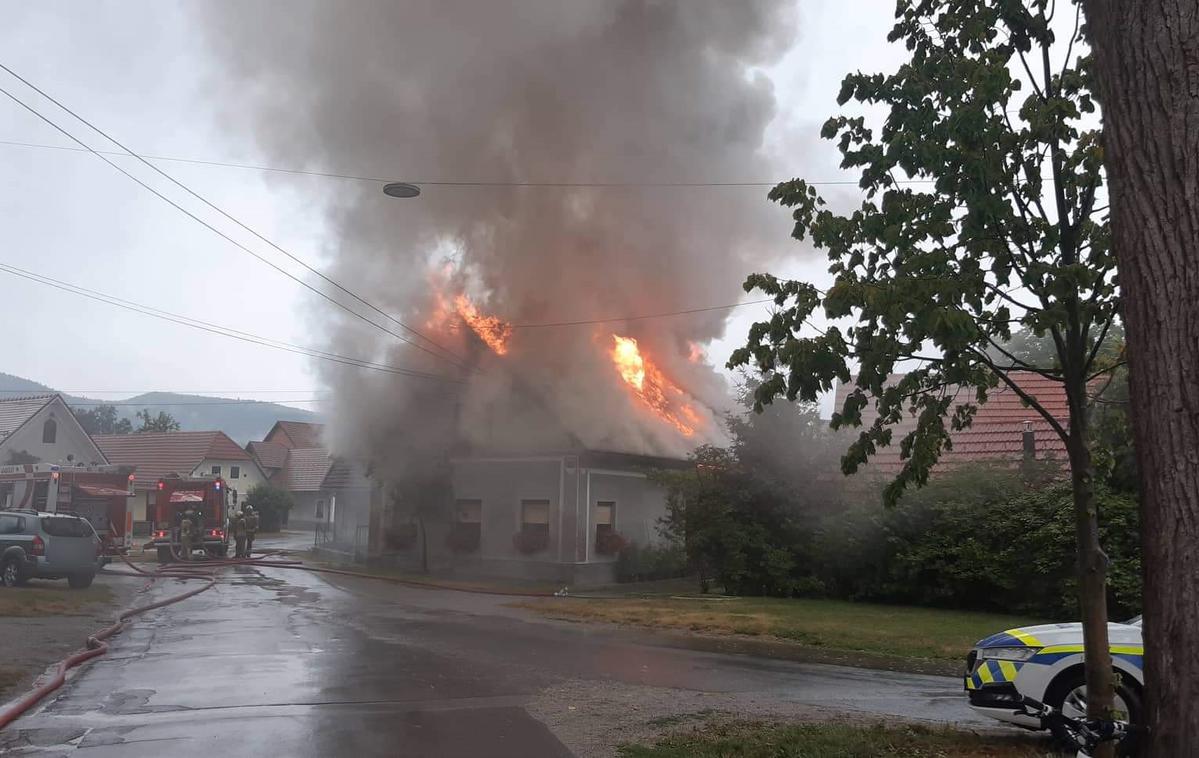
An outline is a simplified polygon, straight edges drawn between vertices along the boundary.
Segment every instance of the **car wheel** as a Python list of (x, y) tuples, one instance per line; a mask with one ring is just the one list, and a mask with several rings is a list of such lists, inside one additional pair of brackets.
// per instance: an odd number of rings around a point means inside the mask
[(68, 577), (68, 583), (71, 588), (78, 589), (83, 589), (89, 587), (93, 582), (95, 575), (90, 573), (85, 574), (73, 574)]
[(0, 584), (6, 587), (15, 587), (23, 583), (17, 560), (13, 558), (8, 558), (0, 569)]
[[(1060, 711), (1063, 715), (1075, 719), (1085, 719), (1087, 711), (1085, 676), (1084, 672), (1080, 670), (1064, 676), (1053, 684), (1045, 700), (1046, 704)], [(1137, 726), (1143, 722), (1143, 711), (1139, 694), (1122, 679), (1122, 675), (1117, 674), (1118, 678), (1115, 694), (1115, 710), (1119, 713), (1125, 714), (1124, 719)], [(1055, 738), (1073, 750), (1086, 747), (1078, 734), (1064, 725), (1056, 724), (1051, 728)], [(1135, 740), (1130, 737), (1121, 742), (1119, 754), (1123, 756), (1131, 756), (1136, 754)]]
[(170, 563), (173, 558), (170, 547), (165, 547), (161, 546), (157, 548), (157, 562), (161, 564)]

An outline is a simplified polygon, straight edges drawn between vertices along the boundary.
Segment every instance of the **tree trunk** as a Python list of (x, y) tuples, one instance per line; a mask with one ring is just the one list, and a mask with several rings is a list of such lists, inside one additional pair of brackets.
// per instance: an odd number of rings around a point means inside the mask
[[(1085, 675), (1087, 690), (1087, 711), (1090, 718), (1111, 718), (1114, 702), (1114, 678), (1108, 630), (1106, 587), (1107, 559), (1099, 543), (1098, 516), (1094, 493), (1092, 460), (1087, 441), (1087, 423), (1085, 403), (1085, 390), (1070, 393), (1071, 424), (1067, 446), (1070, 460), (1078, 558), (1079, 596), (1083, 634)], [(1114, 754), (1114, 744), (1108, 743), (1094, 753), (1095, 758), (1111, 758)]]
[(1142, 488), (1145, 662), (1149, 754), (1155, 757), (1199, 756), (1199, 459), (1199, 83), (1199, 11), (1194, 0), (1084, 0), (1104, 117), (1104, 156), (1110, 188), (1113, 243), (1118, 262), (1130, 371), (1131, 416)]

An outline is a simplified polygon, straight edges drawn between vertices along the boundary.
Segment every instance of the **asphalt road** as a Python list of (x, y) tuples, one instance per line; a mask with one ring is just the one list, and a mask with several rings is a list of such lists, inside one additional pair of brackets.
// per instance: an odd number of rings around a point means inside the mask
[[(663, 636), (528, 618), (501, 597), (410, 588), (358, 579), (329, 580), (303, 571), (241, 567), (228, 570), (221, 585), (199, 596), (142, 617), (116, 641), (110, 654), (77, 674), (53, 699), (0, 734), (0, 753), (13, 755), (148, 756), (568, 756), (572, 753), (547, 722), (531, 715), (545, 710), (546, 693), (602, 687), (615, 698), (616, 710), (593, 718), (619, 721), (635, 708), (634, 690), (640, 698), (751, 697), (778, 712), (816, 707), (883, 716), (984, 725), (965, 708), (959, 680), (709, 653), (673, 647)], [(151, 598), (178, 592), (180, 584), (163, 581), (147, 592)], [(620, 741), (620, 724), (613, 724), (611, 742)]]

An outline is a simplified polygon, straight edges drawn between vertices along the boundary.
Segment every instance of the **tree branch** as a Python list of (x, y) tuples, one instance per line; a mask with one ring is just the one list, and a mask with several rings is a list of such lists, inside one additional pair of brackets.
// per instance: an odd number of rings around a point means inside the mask
[(1006, 372), (999, 370), (986, 354), (980, 351), (975, 351), (980, 361), (990, 367), (997, 378), (1006, 385), (1019, 397), (1045, 419), (1064, 442), (1068, 440), (1068, 433), (1053, 414), (1049, 413), (1037, 399), (1029, 394), (1015, 383)]
[(1114, 311), (1105, 322), (1098, 337), (1095, 341), (1084, 363), (1083, 368), (1084, 373), (1089, 372), (1102, 346), (1108, 332), (1114, 321), (1116, 316)]
[(1008, 351), (989, 336), (985, 337), (989, 343), (1012, 362), (1012, 365), (1003, 367), (993, 366), (996, 368), (1001, 368), (1005, 370), (1022, 370), (1036, 373), (1048, 379), (1056, 380), (1060, 380), (1061, 369), (1043, 369), (1028, 363), (1017, 357)]

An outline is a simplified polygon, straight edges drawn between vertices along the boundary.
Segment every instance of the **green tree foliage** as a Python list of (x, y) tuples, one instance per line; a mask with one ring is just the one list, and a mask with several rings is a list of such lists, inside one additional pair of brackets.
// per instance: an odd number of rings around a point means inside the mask
[(133, 430), (132, 423), (129, 419), (119, 417), (116, 406), (109, 405), (100, 405), (90, 409), (71, 409), (74, 415), (86, 432), (90, 435), (130, 434)]
[[(1042, 0), (899, 0), (890, 41), (905, 44), (910, 58), (892, 74), (851, 74), (844, 79), (838, 100), (885, 111), (881, 129), (872, 128), (861, 115), (838, 115), (825, 123), (821, 136), (836, 141), (844, 168), (860, 171), (863, 201), (849, 213), (831, 211), (814, 186), (798, 179), (776, 186), (769, 197), (794, 210), (794, 236), (827, 252), (835, 282), (824, 292), (809, 284), (755, 273), (744, 284), (773, 296), (778, 308), (770, 320), (752, 325), (746, 345), (733, 353), (729, 367), (756, 366), (763, 378), (755, 399), (759, 408), (779, 397), (812, 401), (839, 381), (854, 385), (832, 422), (835, 428), (863, 426), (863, 409), (873, 402), (875, 412), (841, 460), (844, 473), (853, 473), (881, 447), (892, 444), (895, 424), (910, 413), (917, 425), (898, 441), (903, 467), (884, 491), (884, 501), (893, 506), (908, 487), (924, 485), (954, 431), (970, 425), (978, 406), (1001, 384), (1023, 399), (1065, 441), (1071, 465), (1091, 716), (1110, 711), (1112, 687), (1104, 587), (1106, 564), (1099, 544), (1087, 419), (1091, 381), (1114, 367), (1098, 355), (1119, 308), (1108, 224), (1096, 193), (1103, 184), (1101, 139), (1094, 114), (1092, 65), (1080, 22), (1059, 42), (1049, 20), (1060, 4)], [(1030, 372), (1063, 384), (1070, 418), (1058, 419), (1020, 386), (1017, 372)], [(1015, 325), (1052, 338), (1055, 356), (1043, 364), (1005, 350)], [(818, 308), (835, 324), (816, 336), (800, 336)]]
[[(705, 445), (692, 454), (693, 469), (655, 474), (667, 489), (668, 514), (661, 526), (667, 539), (683, 546), (689, 564), (705, 586), (713, 581), (734, 594), (789, 596), (807, 589), (812, 574), (811, 553), (812, 524), (824, 513), (834, 509), (836, 481), (831, 475), (835, 450), (814, 406), (778, 405), (763, 413), (733, 414), (726, 420), (734, 442), (726, 449)], [(755, 385), (749, 382), (742, 393), (742, 402), (751, 404)]]
[(139, 433), (150, 432), (170, 432), (179, 431), (181, 428), (180, 422), (171, 415), (161, 410), (156, 416), (152, 416), (146, 408), (137, 413), (137, 417), (141, 423), (137, 430)]
[(291, 491), (268, 484), (259, 484), (251, 488), (245, 498), (243, 506), (251, 506), (259, 513), (260, 530), (266, 532), (279, 531), (287, 520), (287, 515), (295, 504)]
[[(829, 594), (850, 599), (996, 611), (1070, 620), (1077, 619), (1077, 574), (1072, 554), (1074, 527), (1069, 484), (1005, 468), (974, 466), (936, 476), (926, 488), (905, 497), (894, 509), (881, 510), (863, 500), (823, 523), (815, 542), (816, 574)], [(1103, 540), (1110, 560), (1108, 601), (1113, 618), (1127, 618), (1140, 611), (1141, 593), (1138, 504), (1131, 495), (1099, 485), (1095, 497), (1103, 519)]]

